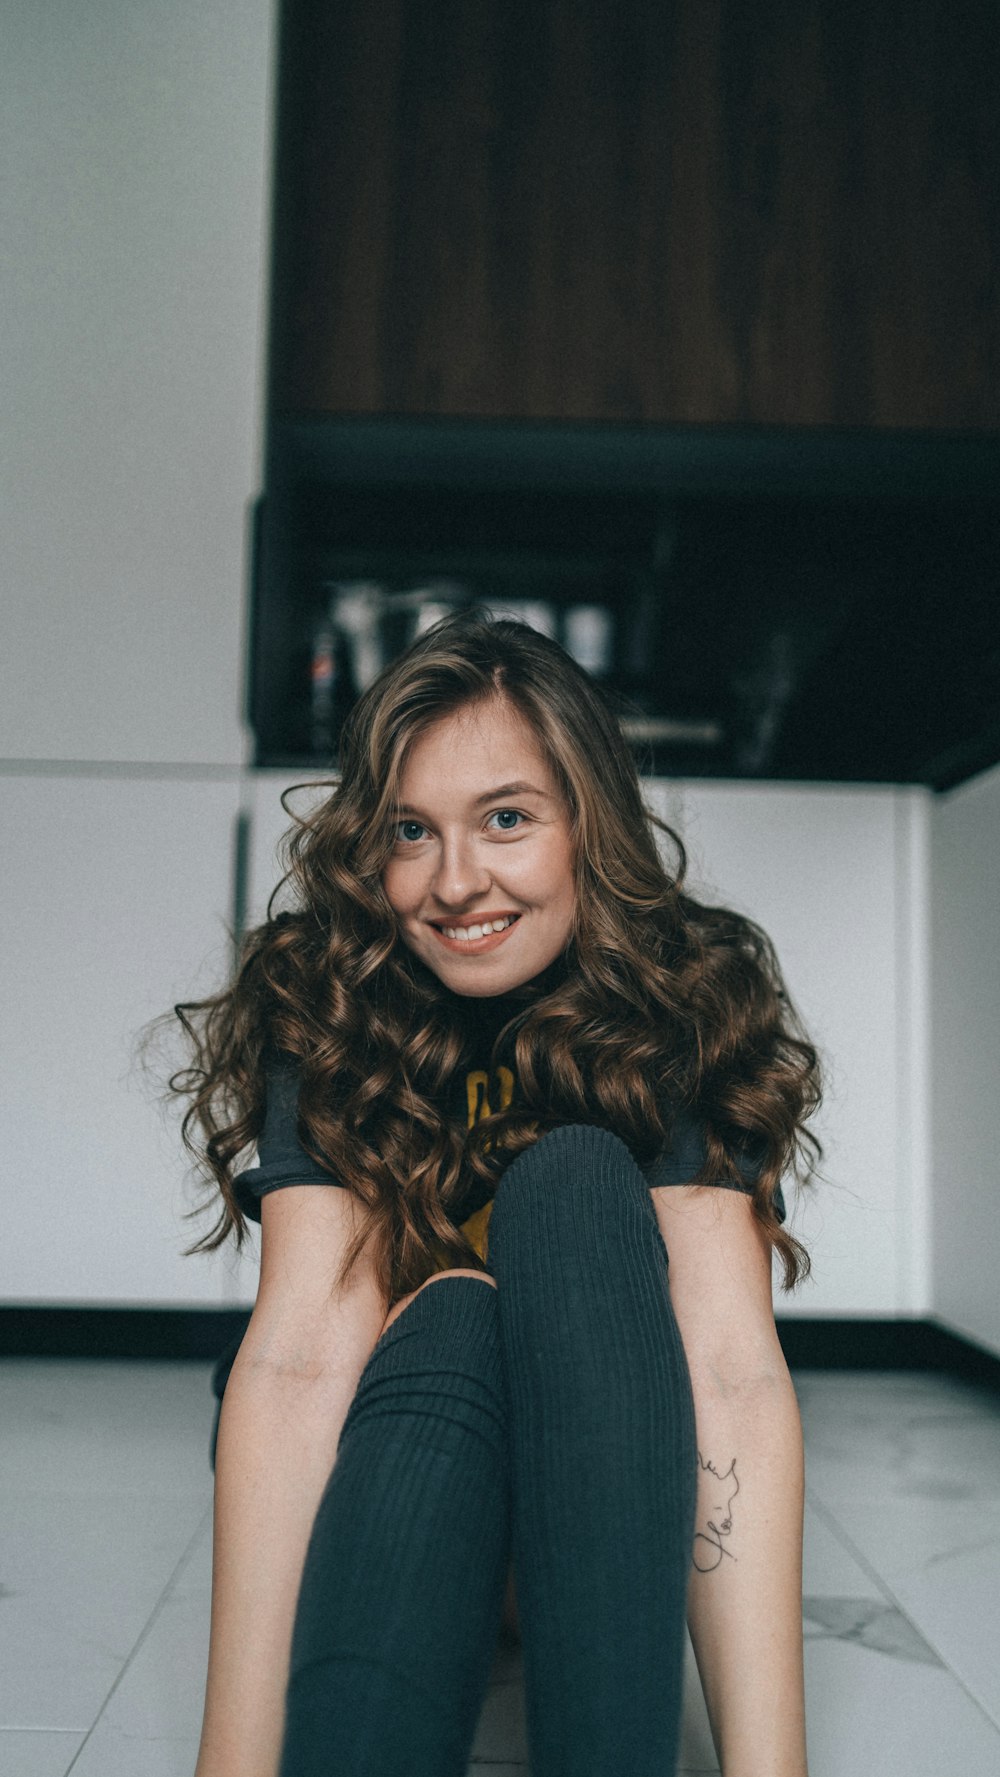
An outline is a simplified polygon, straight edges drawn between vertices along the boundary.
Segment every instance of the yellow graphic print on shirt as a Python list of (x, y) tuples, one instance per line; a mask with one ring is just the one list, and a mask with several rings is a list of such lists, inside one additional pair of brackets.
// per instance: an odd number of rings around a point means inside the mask
[[(490, 1078), (485, 1070), (477, 1069), (466, 1074), (467, 1127), (471, 1128), (476, 1123), (491, 1116), (494, 1108), (490, 1098)], [(460, 1230), (485, 1263), (487, 1255), (487, 1231), (493, 1204), (492, 1198), (462, 1224)], [(502, 1112), (508, 1108), (513, 1097), (514, 1077), (512, 1070), (505, 1066), (498, 1066), (495, 1071), (497, 1110)], [(439, 1271), (451, 1268), (451, 1260), (444, 1259), (439, 1265)]]
[[(492, 1109), (488, 1096), (489, 1082), (486, 1070), (473, 1070), (466, 1075), (467, 1117), (467, 1127), (472, 1128), (475, 1123), (492, 1115)], [(504, 1066), (498, 1066), (496, 1073), (499, 1089), (498, 1111), (503, 1112), (509, 1107), (513, 1094), (514, 1077), (512, 1071)]]

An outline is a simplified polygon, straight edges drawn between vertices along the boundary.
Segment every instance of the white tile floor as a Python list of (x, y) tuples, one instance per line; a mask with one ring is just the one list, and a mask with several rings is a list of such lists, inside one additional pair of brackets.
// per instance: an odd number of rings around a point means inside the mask
[[(207, 1365), (0, 1362), (0, 1772), (16, 1777), (193, 1777), (209, 1622), (212, 1481), (206, 1453), (212, 1413)], [(1000, 1402), (986, 1391), (941, 1377), (903, 1373), (796, 1373), (806, 1441), (807, 1491), (804, 1591), (810, 1777), (853, 1777), (876, 1771), (894, 1777), (997, 1777), (1000, 1768)], [(528, 1772), (519, 1653), (498, 1651), (469, 1769), (501, 1777)], [(711, 1774), (717, 1767), (690, 1645), (680, 1769)]]

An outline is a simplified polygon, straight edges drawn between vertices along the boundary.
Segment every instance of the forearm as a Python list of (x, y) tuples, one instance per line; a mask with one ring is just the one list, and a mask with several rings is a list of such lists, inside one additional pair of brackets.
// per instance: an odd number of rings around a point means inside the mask
[(766, 1379), (730, 1384), (709, 1369), (692, 1368), (699, 1468), (696, 1524), (688, 1596), (688, 1623), (723, 1777), (807, 1777), (801, 1604), (804, 1462), (801, 1423), (793, 1384), (779, 1352)]
[(220, 1421), (216, 1465), (211, 1634), (203, 1727), (196, 1777), (274, 1777), (279, 1763), (293, 1621), (308, 1540), (357, 1381), (355, 1374), (305, 1376), (246, 1361), (241, 1351), (227, 1384)]

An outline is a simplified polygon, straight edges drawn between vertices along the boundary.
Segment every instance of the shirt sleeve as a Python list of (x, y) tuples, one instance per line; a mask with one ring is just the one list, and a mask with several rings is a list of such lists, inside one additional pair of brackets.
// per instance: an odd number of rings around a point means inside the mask
[(238, 1174), (233, 1182), (237, 1202), (246, 1217), (257, 1223), (261, 1221), (260, 1199), (271, 1191), (298, 1184), (342, 1187), (341, 1182), (334, 1174), (311, 1158), (299, 1140), (297, 1130), (300, 1071), (297, 1058), (284, 1056), (269, 1063), (266, 1069), (266, 1107), (264, 1127), (258, 1140), (257, 1165)]
[[(642, 1169), (650, 1187), (682, 1185), (691, 1182), (706, 1161), (706, 1147), (703, 1126), (691, 1112), (680, 1108), (676, 1111), (671, 1145), (649, 1167)], [(714, 1181), (716, 1187), (751, 1194), (762, 1167), (763, 1157), (759, 1150), (755, 1153), (752, 1137), (747, 1143), (734, 1149), (734, 1156), (744, 1182), (740, 1184), (725, 1178)], [(787, 1213), (780, 1183), (774, 1195), (774, 1208), (779, 1223), (785, 1223)]]

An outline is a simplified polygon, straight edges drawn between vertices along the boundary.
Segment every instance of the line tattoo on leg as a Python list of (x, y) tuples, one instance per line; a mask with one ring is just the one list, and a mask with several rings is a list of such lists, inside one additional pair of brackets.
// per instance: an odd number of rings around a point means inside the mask
[(696, 1531), (693, 1558), (694, 1568), (700, 1572), (711, 1572), (721, 1564), (723, 1556), (736, 1560), (731, 1550), (723, 1547), (723, 1539), (730, 1537), (732, 1526), (732, 1504), (739, 1490), (739, 1482), (735, 1472), (735, 1455), (727, 1471), (721, 1474), (712, 1462), (704, 1459), (699, 1450), (697, 1454), (700, 1470), (713, 1478), (712, 1482), (699, 1487), (699, 1493), (704, 1492), (706, 1496), (706, 1508), (714, 1514), (707, 1519), (708, 1532)]

